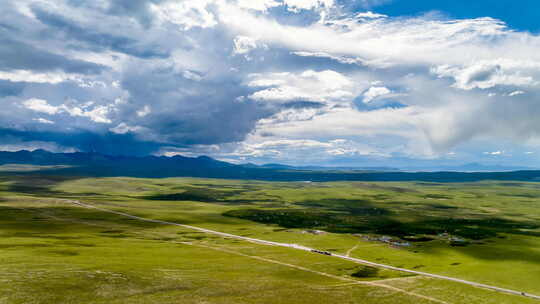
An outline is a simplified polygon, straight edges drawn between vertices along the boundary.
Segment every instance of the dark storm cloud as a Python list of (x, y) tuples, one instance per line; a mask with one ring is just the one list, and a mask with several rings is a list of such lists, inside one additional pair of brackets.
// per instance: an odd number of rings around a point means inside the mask
[(39, 49), (29, 44), (6, 37), (2, 37), (0, 31), (0, 69), (5, 70), (21, 69), (39, 71), (45, 71), (62, 70), (68, 73), (91, 74), (97, 74), (107, 68), (101, 65), (85, 61), (67, 58), (67, 57), (49, 52), (43, 49)]
[(77, 40), (85, 43), (88, 49), (96, 51), (108, 49), (141, 58), (150, 58), (155, 57), (164, 58), (169, 56), (169, 52), (155, 45), (146, 45), (142, 44), (137, 40), (129, 37), (100, 32), (92, 28), (82, 26), (71, 20), (63, 16), (50, 12), (39, 7), (33, 7), (32, 10), (38, 20), (47, 25), (53, 28), (50, 32), (57, 35), (62, 32), (67, 38)]
[(10, 144), (12, 140), (14, 143), (23, 142), (32, 142), (36, 141), (43, 142), (52, 142), (58, 145), (66, 147), (71, 147), (81, 151), (95, 152), (99, 152), (111, 155), (147, 155), (159, 149), (160, 145), (152, 142), (146, 142), (136, 138), (131, 134), (116, 134), (108, 132), (98, 133), (83, 130), (73, 131), (68, 133), (62, 132), (47, 131), (32, 129), (20, 130), (0, 128), (0, 140), (4, 144)]
[[(93, 74), (103, 72), (97, 77), (92, 76), (79, 82), (71, 79), (56, 83), (20, 83), (16, 85), (8, 81), (0, 83), (0, 96), (18, 96), (5, 101), (8, 109), (17, 114), (3, 116), (1, 136), (9, 136), (19, 142), (53, 142), (58, 145), (84, 151), (98, 151), (110, 154), (142, 155), (158, 151), (162, 146), (177, 147), (198, 144), (216, 144), (241, 141), (253, 130), (257, 121), (278, 111), (237, 97), (252, 95), (254, 89), (244, 86), (244, 73), (230, 73), (231, 69), (239, 63), (232, 62), (231, 52), (232, 36), (220, 27), (206, 30), (179, 31), (177, 26), (160, 27), (157, 22), (151, 22), (151, 18), (156, 16), (149, 11), (149, 4), (160, 1), (112, 1), (106, 6), (75, 0), (70, 0), (64, 10), (43, 4), (28, 5), (33, 15), (26, 23), (34, 23), (33, 32), (21, 26), (20, 30), (10, 27), (0, 28), (0, 32), (18, 39), (6, 38), (0, 48), (0, 70), (24, 69), (33, 72), (60, 70), (70, 73)], [(119, 70), (68, 58), (44, 50), (53, 44), (56, 49), (75, 50), (79, 49), (92, 52), (99, 58), (107, 58), (104, 52), (110, 50), (126, 54)], [(27, 108), (24, 102), (32, 98), (43, 100), (49, 105), (64, 109), (52, 114)], [(175, 62), (163, 59), (174, 49), (189, 52), (192, 58), (205, 58), (200, 62)], [(87, 113), (106, 105), (108, 113), (98, 115), (108, 118), (110, 123), (95, 123)], [(127, 17), (121, 29), (112, 27), (119, 17)], [(82, 18), (84, 14), (102, 17), (98, 23)], [(205, 42), (190, 48), (185, 41), (196, 39)], [(246, 69), (256, 70), (263, 64), (246, 64)], [(127, 18), (133, 18), (149, 28), (144, 29)], [(145, 107), (151, 109), (148, 114), (141, 114)], [(115, 103), (116, 98), (123, 98), (123, 102)], [(117, 80), (119, 85), (112, 85)]]
[(113, 15), (124, 16), (129, 16), (134, 18), (140, 22), (143, 26), (148, 27), (152, 23), (153, 17), (149, 10), (149, 4), (153, 2), (155, 3), (162, 2), (158, 0), (151, 1), (149, 0), (117, 0), (111, 2), (109, 8), (108, 12)]
[(19, 95), (22, 91), (24, 87), (24, 84), (20, 83), (16, 83), (9, 81), (4, 80), (0, 80), (0, 97), (14, 96)]
[[(145, 69), (133, 69), (126, 73), (122, 84), (130, 93), (132, 103), (137, 110), (148, 104), (152, 109), (152, 114), (137, 124), (151, 130), (162, 137), (164, 142), (171, 144), (217, 144), (242, 140), (251, 131), (258, 120), (273, 114), (270, 110), (254, 103), (238, 101), (237, 97), (251, 94), (251, 90), (243, 87), (239, 81), (234, 79), (213, 79), (196, 81), (187, 78), (171, 69), (164, 68), (151, 70)], [(126, 111), (122, 114), (125, 120), (133, 124), (138, 121), (130, 122), (133, 117), (133, 112)]]

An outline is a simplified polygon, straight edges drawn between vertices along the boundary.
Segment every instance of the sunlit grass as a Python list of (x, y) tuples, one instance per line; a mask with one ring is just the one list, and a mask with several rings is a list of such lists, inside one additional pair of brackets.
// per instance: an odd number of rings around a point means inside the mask
[[(76, 199), (112, 210), (119, 210), (140, 216), (199, 226), (250, 237), (299, 244), (397, 266), (453, 276), (488, 284), (540, 294), (540, 231), (533, 224), (539, 220), (540, 187), (534, 183), (489, 182), (465, 184), (368, 183), (275, 183), (198, 179), (142, 179), (124, 178), (78, 179), (41, 177), (4, 177), (0, 186), (0, 270), (5, 274), (2, 279), (0, 303), (354, 303), (430, 303), (417, 296), (378, 286), (352, 285), (346, 280), (377, 281), (451, 303), (529, 303), (527, 299), (470, 287), (465, 285), (382, 270), (365, 277), (353, 277), (363, 266), (337, 259), (293, 250), (224, 239), (177, 227), (139, 221), (100, 211), (81, 208), (58, 199)], [(260, 222), (223, 215), (228, 212), (247, 209), (273, 211), (294, 209), (336, 214), (347, 217), (352, 222), (365, 219), (370, 223), (389, 218), (408, 227), (426, 220), (450, 218), (480, 220), (498, 219), (517, 224), (502, 230), (496, 225), (479, 226), (479, 222), (455, 222), (467, 229), (489, 229), (493, 232), (472, 240), (467, 246), (455, 247), (444, 239), (413, 243), (410, 247), (397, 247), (365, 237), (377, 237), (376, 231), (312, 234), (305, 231), (317, 225), (289, 227), (278, 222)], [(341, 280), (316, 273), (346, 278)], [(261, 257), (278, 263), (253, 258)], [(333, 231), (322, 225), (319, 229)]]

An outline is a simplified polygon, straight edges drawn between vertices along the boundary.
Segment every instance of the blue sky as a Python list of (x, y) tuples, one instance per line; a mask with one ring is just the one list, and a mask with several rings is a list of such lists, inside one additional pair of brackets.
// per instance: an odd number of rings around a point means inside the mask
[(303, 165), (390, 166), (394, 167), (458, 165), (473, 162), (494, 165), (540, 167), (540, 40), (537, 1), (309, 0), (12, 0), (0, 4), (0, 131), (0, 150), (43, 149), (54, 151), (95, 151), (109, 154), (210, 156), (231, 162), (280, 163)]
[(431, 0), (396, 0), (389, 1), (373, 8), (378, 12), (392, 16), (418, 15), (436, 11), (441, 13), (449, 18), (458, 18), (456, 19), (470, 18), (489, 17), (501, 20), (508, 24), (508, 26), (516, 30), (525, 31), (529, 31), (537, 33), (540, 29), (540, 2), (535, 0), (477, 0), (473, 1), (459, 0), (439, 0), (435, 1)]

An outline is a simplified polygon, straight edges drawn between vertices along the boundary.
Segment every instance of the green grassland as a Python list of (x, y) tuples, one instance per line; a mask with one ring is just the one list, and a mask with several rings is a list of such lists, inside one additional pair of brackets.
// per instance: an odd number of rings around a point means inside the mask
[(161, 179), (56, 177), (35, 175), (6, 175), (0, 178), (0, 288), (0, 303), (534, 303), (538, 301), (447, 281), (365, 266), (323, 255), (223, 238), (179, 227), (146, 222), (71, 204), (66, 200), (77, 200), (103, 208), (145, 217), (201, 227), (259, 239), (298, 244), (390, 265), (449, 276), (540, 295), (540, 184), (511, 182), (446, 183), (374, 183), (352, 182), (319, 183), (293, 182), (288, 183), (179, 178)]

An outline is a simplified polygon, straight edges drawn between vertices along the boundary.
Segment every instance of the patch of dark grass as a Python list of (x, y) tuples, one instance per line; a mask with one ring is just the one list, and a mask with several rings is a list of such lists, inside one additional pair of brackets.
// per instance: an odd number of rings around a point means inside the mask
[(166, 242), (173, 241), (177, 240), (177, 238), (171, 237), (155, 237), (157, 238), (152, 238), (152, 240), (163, 241), (168, 241)]
[(392, 198), (392, 196), (384, 194), (377, 194), (375, 195), (371, 195), (370, 197), (375, 200), (387, 200), (391, 198)]
[(471, 244), (470, 242), (464, 241), (451, 241), (450, 244), (450, 246), (455, 247), (465, 247)]
[(79, 177), (59, 176), (39, 175), (22, 174), (20, 175), (13, 176), (9, 179), (13, 182), (7, 187), (7, 191), (14, 192), (23, 193), (31, 195), (44, 196), (50, 196), (61, 197), (67, 195), (64, 192), (51, 190), (52, 187), (60, 183), (68, 181), (73, 180), (79, 179)]
[(450, 209), (458, 209), (458, 207), (454, 206), (438, 204), (429, 204), (431, 205), (426, 205), (428, 206), (435, 209), (449, 210)]
[(64, 244), (66, 245), (78, 247), (85, 247), (89, 248), (96, 247), (97, 245), (93, 243), (84, 243), (72, 242), (68, 242)]
[(410, 242), (426, 242), (434, 240), (434, 238), (426, 236), (405, 236), (401, 238), (403, 239)]
[(263, 223), (274, 224), (287, 228), (313, 228), (325, 226), (336, 225), (340, 223), (340, 221), (334, 218), (334, 215), (329, 213), (324, 212), (312, 211), (304, 209), (284, 209), (270, 210), (248, 209), (243, 209), (239, 210), (232, 210), (224, 213), (225, 216), (241, 218)]
[(210, 203), (215, 203), (225, 205), (237, 205), (252, 204), (262, 202), (268, 202), (272, 203), (276, 202), (276, 198), (270, 197), (266, 198), (258, 197), (255, 199), (236, 199), (232, 197), (243, 193), (249, 190), (236, 189), (234, 190), (220, 190), (205, 188), (201, 188), (191, 187), (187, 188), (183, 187), (185, 191), (176, 193), (158, 194), (150, 195), (142, 198), (149, 200), (164, 201), (192, 201)]
[(32, 243), (30, 244), (0, 244), (0, 249), (21, 248), (35, 248), (52, 247), (52, 245), (46, 244)]
[(368, 266), (360, 266), (355, 272), (351, 274), (352, 277), (361, 278), (373, 278), (378, 277), (379, 269), (374, 267)]
[[(74, 207), (30, 207), (23, 209), (15, 208), (4, 206), (0, 206), (0, 226), (5, 237), (20, 237), (61, 240), (74, 240), (82, 238), (79, 234), (86, 233), (90, 231), (95, 231), (96, 227), (88, 225), (87, 221), (96, 221), (101, 224), (106, 223), (112, 223), (116, 224), (124, 221), (124, 217), (104, 212)], [(63, 219), (59, 220), (50, 219), (46, 221), (38, 220), (31, 220), (36, 214), (48, 214)], [(139, 221), (129, 223), (130, 226), (141, 227), (157, 227), (158, 223), (148, 223)], [(88, 220), (85, 222), (80, 222), (83, 218)], [(77, 233), (77, 235), (72, 235), (73, 233)], [(68, 231), (70, 235), (66, 235)]]
[(122, 233), (125, 231), (123, 230), (103, 230), (105, 231), (100, 231), (100, 233), (108, 234), (115, 233)]
[(113, 238), (129, 238), (130, 236), (126, 234), (107, 234), (109, 235), (105, 235), (104, 237)]
[(514, 197), (531, 198), (540, 198), (540, 194), (538, 193), (498, 193), (499, 196)]
[(184, 235), (185, 238), (196, 240), (202, 240), (207, 238), (206, 236), (198, 235)]
[(514, 182), (501, 182), (503, 183), (499, 183), (496, 185), (507, 187), (522, 187), (528, 185), (524, 183)]
[(474, 219), (452, 218), (431, 218), (409, 222), (402, 222), (394, 218), (382, 215), (364, 214), (360, 215), (352, 213), (346, 214), (340, 212), (312, 209), (239, 209), (225, 212), (224, 216), (234, 217), (267, 224), (274, 224), (286, 228), (318, 229), (338, 233), (373, 233), (381, 235), (387, 235), (420, 242), (433, 240), (430, 236), (446, 233), (467, 239), (480, 240), (495, 237), (500, 233), (523, 234), (535, 232), (533, 231), (523, 231), (523, 229), (535, 229), (540, 227), (535, 223), (520, 222), (497, 218), (480, 218)]
[(424, 186), (441, 186), (445, 185), (440, 183), (424, 182), (419, 182), (415, 183), (415, 185)]
[(452, 199), (453, 197), (448, 195), (440, 194), (427, 194), (423, 196), (423, 197), (427, 199)]
[(150, 200), (173, 201), (192, 201), (209, 202), (224, 201), (228, 197), (240, 194), (247, 190), (219, 190), (208, 188), (187, 187), (183, 187), (184, 191), (183, 192), (164, 194), (158, 194), (150, 195), (143, 198)]
[(45, 235), (33, 234), (32, 238), (33, 237), (42, 238), (58, 240), (66, 241), (67, 240), (77, 240), (82, 238), (78, 236), (74, 236), (56, 235)]
[(378, 190), (389, 191), (399, 193), (413, 193), (418, 192), (417, 190), (408, 188), (393, 186), (384, 186), (379, 184), (363, 183), (355, 183), (354, 185), (361, 188), (372, 190)]
[(206, 193), (197, 191), (186, 191), (184, 192), (168, 194), (160, 194), (149, 196), (144, 197), (145, 199), (150, 200), (173, 201), (195, 201), (206, 202), (215, 201), (217, 198)]
[(63, 256), (75, 256), (79, 255), (79, 252), (72, 250), (51, 250), (46, 252), (50, 253)]
[(148, 295), (162, 293), (180, 291), (186, 291), (191, 289), (191, 288), (187, 286), (177, 285), (176, 286), (154, 287), (149, 288), (140, 292), (136, 292), (135, 295)]
[(353, 215), (360, 216), (380, 216), (389, 215), (392, 213), (388, 210), (383, 208), (375, 207), (370, 200), (362, 199), (355, 200), (345, 199), (324, 199), (320, 200), (312, 200), (296, 203), (298, 205), (308, 207), (314, 207), (322, 209), (325, 209), (329, 211), (342, 212)]

